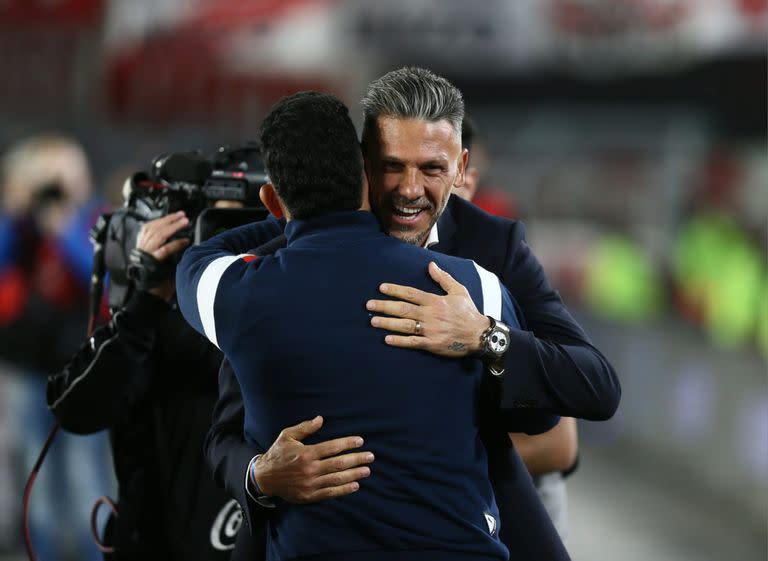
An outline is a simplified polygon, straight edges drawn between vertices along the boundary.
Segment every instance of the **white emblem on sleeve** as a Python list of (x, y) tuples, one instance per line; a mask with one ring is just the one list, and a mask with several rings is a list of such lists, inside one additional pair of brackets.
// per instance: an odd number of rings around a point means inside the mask
[(214, 304), (217, 290), (221, 277), (229, 266), (241, 257), (237, 256), (227, 256), (218, 258), (210, 263), (202, 274), (198, 283), (196, 295), (200, 319), (205, 335), (212, 343), (218, 347), (216, 332), (214, 313)]
[(497, 321), (502, 321), (501, 315), (502, 311), (502, 298), (500, 282), (497, 276), (477, 264), (473, 263), (480, 278), (483, 296), (483, 314), (490, 316)]
[(490, 534), (495, 535), (497, 528), (497, 522), (494, 516), (488, 513), (484, 513), (484, 515), (488, 528)]
[(236, 500), (232, 499), (224, 505), (217, 515), (211, 528), (210, 537), (210, 542), (214, 549), (221, 551), (233, 550), (236, 536), (242, 525), (243, 519), (243, 515), (241, 509)]

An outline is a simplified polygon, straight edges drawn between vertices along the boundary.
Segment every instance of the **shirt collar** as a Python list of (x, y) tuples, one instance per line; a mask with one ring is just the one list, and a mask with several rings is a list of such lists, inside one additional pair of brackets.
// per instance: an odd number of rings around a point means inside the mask
[(423, 247), (428, 249), (439, 242), (439, 238), (437, 221), (433, 226), (425, 243)]

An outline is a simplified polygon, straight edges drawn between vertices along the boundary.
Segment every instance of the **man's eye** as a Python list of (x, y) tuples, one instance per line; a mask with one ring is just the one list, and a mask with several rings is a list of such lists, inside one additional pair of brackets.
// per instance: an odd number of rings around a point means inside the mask
[(439, 175), (447, 171), (443, 168), (439, 166), (429, 166), (424, 168), (423, 167), (423, 172), (428, 175)]
[(384, 162), (383, 167), (384, 172), (389, 172), (389, 173), (402, 171), (402, 165), (394, 162)]

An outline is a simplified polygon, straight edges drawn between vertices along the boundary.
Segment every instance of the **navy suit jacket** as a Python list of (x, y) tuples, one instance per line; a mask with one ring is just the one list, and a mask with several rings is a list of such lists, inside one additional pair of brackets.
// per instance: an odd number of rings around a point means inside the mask
[[(498, 276), (516, 301), (523, 330), (514, 334), (506, 358), (507, 375), (503, 379), (498, 398), (503, 409), (520, 418), (520, 432), (534, 432), (543, 411), (592, 420), (609, 419), (616, 410), (620, 397), (620, 386), (614, 370), (567, 311), (558, 293), (551, 288), (542, 268), (525, 241), (523, 223), (492, 216), (458, 197), (452, 196), (438, 223), (439, 242), (432, 250), (473, 260)], [(489, 412), (483, 431), (483, 441), (488, 451), (489, 473), (496, 495), (501, 517), (501, 538), (510, 550), (510, 559), (562, 560), (569, 558), (530, 480), (530, 476), (500, 424), (493, 427), (495, 412)], [(269, 512), (252, 501), (245, 491), (244, 481), (247, 465), (255, 454), (264, 452), (245, 442), (243, 434), (244, 409), (241, 392), (233, 371), (225, 360), (219, 374), (220, 395), (213, 414), (213, 422), (205, 443), (206, 456), (213, 470), (215, 479), (237, 499), (244, 511), (245, 524), (252, 532), (240, 531), (234, 557), (263, 555), (264, 549), (259, 533)], [(271, 253), (285, 244), (280, 221), (269, 220), (264, 223), (261, 254)], [(523, 368), (536, 375), (515, 377), (514, 372)], [(531, 382), (522, 387), (518, 378), (530, 378)]]

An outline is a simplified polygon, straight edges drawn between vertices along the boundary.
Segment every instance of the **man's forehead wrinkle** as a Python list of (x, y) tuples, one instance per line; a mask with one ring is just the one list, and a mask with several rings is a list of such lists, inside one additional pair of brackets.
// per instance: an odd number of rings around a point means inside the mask
[(386, 119), (379, 123), (380, 155), (384, 158), (403, 160), (403, 158), (425, 160), (451, 160), (449, 152), (461, 150), (460, 142), (453, 134), (452, 126), (446, 121), (441, 121), (436, 124), (421, 120)]
[(427, 160), (436, 161), (449, 160), (448, 149), (447, 143), (432, 139), (424, 139), (421, 143), (420, 147)]
[(375, 120), (380, 124), (384, 121), (417, 122), (430, 123), (428, 124), (444, 123), (449, 126), (452, 132), (457, 134), (460, 138), (461, 134), (461, 129), (457, 130), (453, 123), (449, 118), (445, 117), (435, 119), (430, 117), (418, 108), (418, 111), (409, 111), (408, 114), (402, 114), (383, 112), (377, 115)]
[(405, 164), (415, 164), (420, 166), (433, 163), (447, 165), (451, 160), (445, 151), (436, 152), (427, 144), (421, 144), (419, 151), (415, 154), (404, 153), (401, 151), (383, 151), (380, 157), (381, 161)]

